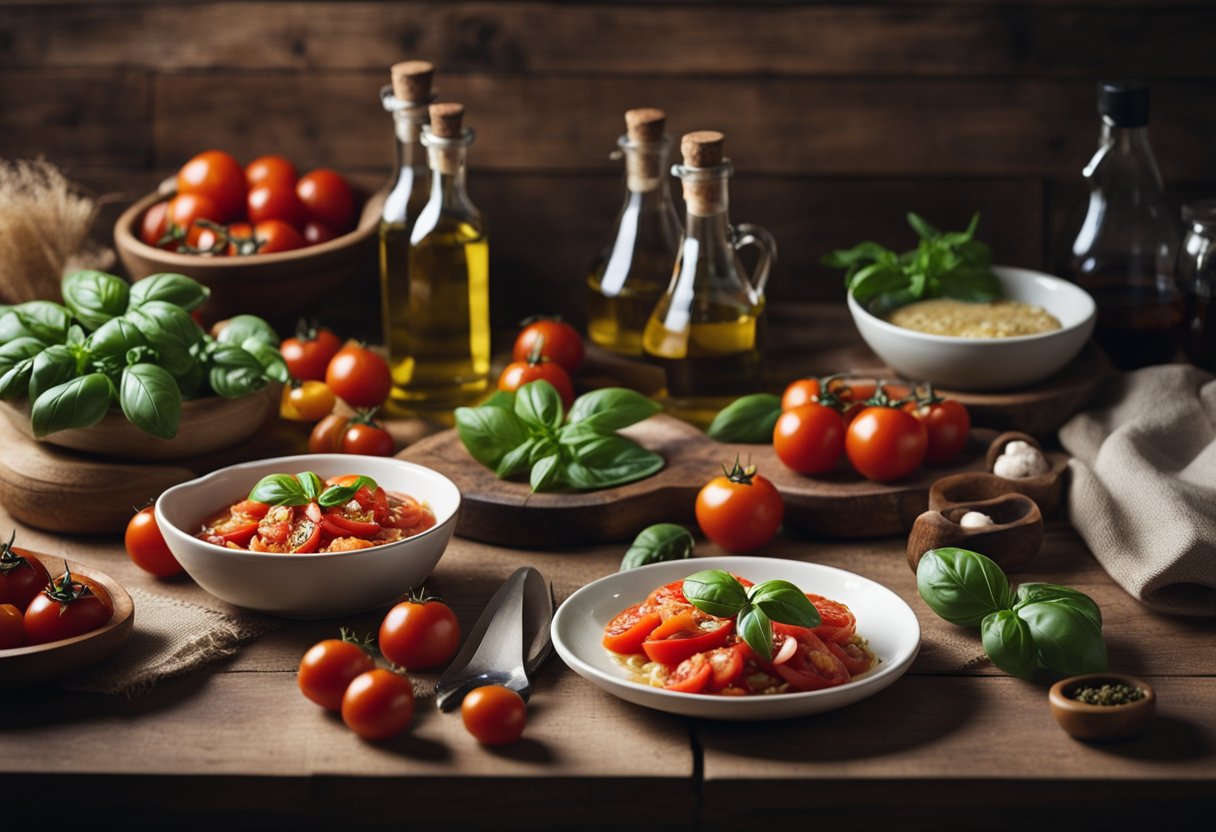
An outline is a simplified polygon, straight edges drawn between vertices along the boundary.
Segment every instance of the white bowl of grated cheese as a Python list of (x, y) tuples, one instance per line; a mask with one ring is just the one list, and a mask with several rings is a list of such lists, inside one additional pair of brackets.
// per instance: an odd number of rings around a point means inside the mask
[[(1061, 370), (1081, 351), (1093, 331), (1096, 307), (1092, 297), (1074, 283), (1039, 272), (1022, 268), (993, 267), (1005, 298), (1040, 310), (1013, 309), (1015, 313), (1041, 317), (1043, 310), (1059, 322), (1059, 328), (1033, 334), (994, 335), (1008, 325), (1001, 320), (983, 321), (977, 330), (986, 334), (966, 336), (916, 330), (897, 325), (868, 311), (849, 293), (848, 308), (865, 343), (897, 373), (909, 379), (964, 391), (1010, 390), (1034, 384)], [(996, 317), (1004, 315), (1007, 310), (997, 309)]]

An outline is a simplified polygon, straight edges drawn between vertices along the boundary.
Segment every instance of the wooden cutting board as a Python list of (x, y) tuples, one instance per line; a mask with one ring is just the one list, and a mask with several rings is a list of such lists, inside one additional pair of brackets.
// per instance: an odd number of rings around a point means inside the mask
[(788, 469), (777, 458), (771, 445), (719, 444), (694, 427), (662, 413), (622, 432), (667, 459), (664, 469), (650, 478), (613, 489), (572, 493), (532, 493), (526, 482), (503, 481), (470, 457), (453, 429), (434, 435), (407, 448), (398, 457), (441, 471), (458, 485), (463, 499), (456, 534), (470, 539), (516, 547), (563, 545), (630, 539), (643, 528), (659, 521), (695, 524), (694, 505), (699, 488), (736, 459), (749, 460), (781, 491), (785, 500), (785, 526), (824, 536), (840, 538), (876, 537), (907, 532), (928, 504), (928, 489), (939, 477), (960, 472), (984, 470), (987, 446), (997, 432), (973, 429), (971, 444), (960, 459), (948, 466), (925, 467), (904, 481), (890, 484), (870, 482), (852, 470), (845, 459), (831, 474), (807, 478)]

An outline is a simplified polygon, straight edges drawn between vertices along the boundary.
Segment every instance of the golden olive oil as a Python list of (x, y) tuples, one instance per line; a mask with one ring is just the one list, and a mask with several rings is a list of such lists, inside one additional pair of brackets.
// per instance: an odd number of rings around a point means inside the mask
[[(630, 279), (612, 295), (603, 283), (604, 262), (597, 262), (587, 280), (588, 335), (594, 343), (615, 353), (638, 356), (642, 355), (642, 332), (650, 315), (664, 291), (666, 283), (636, 278)], [(638, 269), (651, 274), (669, 274), (671, 266), (670, 258), (665, 252), (662, 256), (666, 262), (658, 268)]]

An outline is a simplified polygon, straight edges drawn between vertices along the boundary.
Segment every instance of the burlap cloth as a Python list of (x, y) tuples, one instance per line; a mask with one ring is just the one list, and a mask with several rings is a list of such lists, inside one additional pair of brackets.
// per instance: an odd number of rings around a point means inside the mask
[(1089, 410), (1075, 416), (1060, 429), (1060, 442), (1073, 457), (1068, 505), (1071, 521), (1099, 562), (1122, 588), (1151, 608), (1165, 613), (1193, 616), (1216, 616), (1216, 377), (1189, 365), (1164, 365), (1116, 376), (1104, 385)]

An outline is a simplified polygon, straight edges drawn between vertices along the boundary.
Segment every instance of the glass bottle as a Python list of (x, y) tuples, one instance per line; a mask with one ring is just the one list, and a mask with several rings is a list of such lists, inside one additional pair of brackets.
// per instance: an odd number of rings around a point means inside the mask
[[(681, 178), (687, 210), (686, 227), (669, 286), (648, 319), (643, 336), (644, 356), (666, 370), (666, 406), (669, 412), (694, 424), (707, 425), (717, 411), (741, 394), (756, 392), (761, 386), (765, 307), (764, 290), (777, 249), (768, 232), (754, 225), (729, 225), (727, 181), (733, 171), (730, 161), (723, 156), (723, 134), (711, 130), (685, 134), (681, 143), (684, 164), (673, 166), (672, 172)], [(756, 245), (761, 252), (753, 276), (749, 279), (736, 253), (746, 245)]]
[(1103, 120), (1098, 151), (1083, 171), (1090, 191), (1085, 217), (1058, 265), (1062, 274), (1087, 290), (1097, 302), (1097, 320), (1093, 336), (1115, 365), (1124, 370), (1170, 361), (1180, 348), (1182, 302), (1173, 278), (1180, 236), (1166, 201), (1162, 180), (1148, 140), (1149, 86), (1140, 82), (1101, 82), (1098, 88), (1098, 110)]
[(467, 150), (475, 138), (472, 129), (463, 126), (464, 105), (440, 102), (429, 107), (430, 125), (423, 127), (421, 142), (427, 148), (431, 177), (430, 197), (411, 229), (407, 268), (408, 291), (400, 308), (402, 326), (396, 331), (390, 364), (394, 383), (389, 398), (389, 412), (442, 413), (475, 400), (487, 389), (490, 360), (489, 271), (488, 243), (483, 218), (466, 193), (465, 170)]
[(1189, 227), (1183, 242), (1177, 273), (1179, 286), (1184, 300), (1184, 328), (1183, 345), (1186, 356), (1190, 362), (1211, 372), (1216, 372), (1216, 198), (1193, 202), (1183, 208), (1183, 218)]
[(412, 227), (428, 198), (431, 184), (424, 149), (421, 144), (422, 128), (427, 122), (434, 68), (428, 61), (404, 61), (391, 67), (392, 84), (381, 89), (382, 106), (393, 115), (396, 149), (393, 185), (384, 202), (379, 230), (379, 255), (382, 337), (395, 364), (408, 354), (409, 281), (407, 275), (409, 236)]
[(636, 356), (642, 355), (642, 335), (646, 322), (670, 279), (679, 247), (682, 229), (664, 173), (668, 163), (671, 142), (664, 132), (666, 116), (661, 109), (643, 108), (626, 111), (627, 132), (619, 138), (617, 157), (623, 156), (626, 164), (626, 198), (615, 224), (613, 240), (592, 263), (587, 280), (588, 294), (588, 335), (595, 344), (617, 353)]

